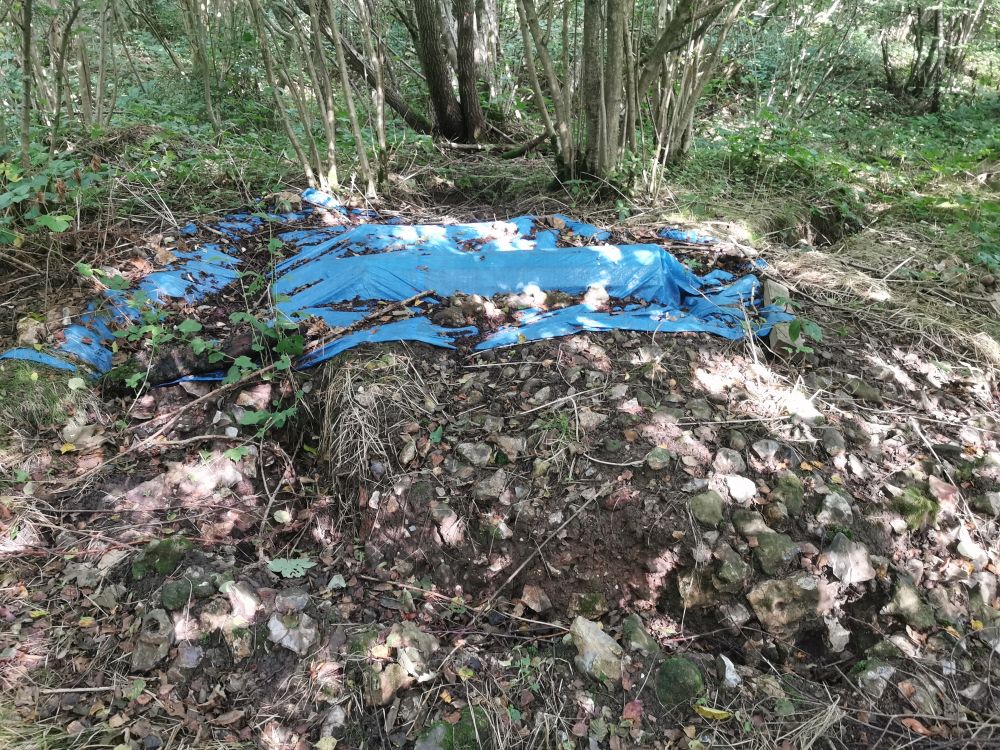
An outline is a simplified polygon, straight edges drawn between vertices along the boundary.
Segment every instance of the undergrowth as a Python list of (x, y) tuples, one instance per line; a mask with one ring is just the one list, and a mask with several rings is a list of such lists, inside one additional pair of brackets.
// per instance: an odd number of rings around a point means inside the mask
[(1000, 162), (1000, 98), (993, 96), (935, 113), (912, 116), (889, 111), (835, 109), (792, 125), (767, 112), (708, 130), (688, 159), (670, 172), (669, 183), (681, 212), (697, 218), (743, 218), (758, 238), (790, 244), (826, 245), (874, 223), (922, 223), (943, 228), (954, 240), (954, 250), (965, 261), (995, 272), (1000, 264), (1000, 211), (995, 174)]

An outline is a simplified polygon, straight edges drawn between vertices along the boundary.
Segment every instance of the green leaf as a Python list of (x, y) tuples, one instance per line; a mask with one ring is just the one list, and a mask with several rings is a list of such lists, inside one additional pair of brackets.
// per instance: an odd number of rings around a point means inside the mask
[(802, 320), (802, 331), (810, 338), (814, 341), (818, 342), (822, 341), (822, 329), (816, 322), (809, 320)]
[(239, 419), (239, 424), (244, 425), (256, 425), (265, 422), (272, 417), (272, 413), (265, 410), (259, 411), (247, 411), (242, 414)]
[(298, 356), (303, 353), (305, 344), (305, 338), (301, 335), (282, 336), (275, 347), (278, 353), (285, 354), (292, 356)]
[(142, 678), (135, 678), (130, 684), (127, 691), (125, 693), (125, 697), (131, 700), (129, 701), (138, 699), (146, 687), (146, 680)]
[(788, 332), (790, 338), (793, 342), (798, 340), (802, 333), (802, 320), (797, 318), (789, 323)]
[(81, 377), (73, 377), (68, 380), (68, 386), (71, 391), (82, 390), (86, 389), (86, 381)]
[(0, 226), (0, 245), (13, 245), (18, 241), (19, 233), (4, 227)]
[(223, 454), (225, 457), (234, 462), (239, 462), (242, 458), (248, 454), (249, 448), (245, 446), (238, 446), (226, 450)]
[(436, 427), (436, 429), (430, 433), (430, 439), (433, 444), (440, 444), (443, 438), (444, 430), (443, 425)]
[(71, 225), (72, 217), (68, 215), (62, 215), (42, 214), (35, 219), (35, 224), (56, 233), (60, 233), (66, 230)]
[(106, 279), (105, 283), (108, 288), (117, 291), (123, 291), (129, 287), (129, 283), (127, 279), (119, 275)]
[(317, 564), (307, 558), (298, 558), (292, 559), (284, 558), (280, 558), (269, 561), (268, 567), (270, 571), (279, 575), (284, 578), (298, 578), (303, 576), (307, 570), (315, 566)]
[(200, 337), (195, 337), (190, 343), (192, 350), (194, 354), (199, 355), (203, 353), (208, 347), (208, 343), (204, 339)]
[(779, 698), (775, 704), (775, 713), (779, 716), (786, 717), (795, 713), (795, 707), (791, 700), (787, 698)]
[(281, 524), (285, 524), (289, 523), (293, 519), (289, 511), (282, 509), (283, 510), (278, 510), (273, 513), (273, 517), (276, 522)]
[(195, 320), (188, 318), (181, 322), (177, 327), (178, 332), (185, 334), (193, 334), (201, 331), (203, 328), (202, 324)]
[(94, 276), (94, 272), (92, 267), (88, 264), (82, 262), (78, 262), (74, 267), (77, 272), (83, 277), (88, 278)]

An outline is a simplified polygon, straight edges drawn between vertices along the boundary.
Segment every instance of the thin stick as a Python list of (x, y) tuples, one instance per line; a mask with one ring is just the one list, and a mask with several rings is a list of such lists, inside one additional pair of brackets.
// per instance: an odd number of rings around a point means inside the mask
[(619, 467), (626, 467), (642, 465), (645, 460), (639, 460), (623, 463), (611, 462), (598, 459), (584, 452), (584, 457), (593, 462), (604, 465)]
[(115, 690), (115, 686), (107, 686), (103, 687), (88, 687), (66, 688), (52, 688), (42, 689), (37, 692), (41, 695), (70, 694), (77, 693), (107, 692)]

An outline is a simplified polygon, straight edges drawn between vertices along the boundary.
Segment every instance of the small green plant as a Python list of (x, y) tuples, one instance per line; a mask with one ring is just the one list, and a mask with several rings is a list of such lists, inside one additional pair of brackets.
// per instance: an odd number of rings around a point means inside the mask
[[(820, 343), (823, 339), (823, 330), (819, 324), (799, 314), (788, 325), (788, 334), (790, 339), (795, 346), (797, 352), (810, 354), (814, 352), (813, 348), (805, 343), (808, 340), (815, 343)], [(801, 304), (786, 297), (777, 297), (773, 299), (774, 304), (790, 309), (801, 309)]]
[(74, 224), (69, 209), (75, 202), (92, 196), (95, 188), (107, 175), (107, 171), (97, 165), (89, 165), (70, 159), (47, 159), (47, 152), (37, 147), (32, 149), (31, 169), (25, 172), (13, 161), (14, 155), (8, 147), (0, 147), (0, 246), (21, 247), (39, 238), (67, 231)]
[[(223, 384), (232, 384), (248, 377), (257, 370), (266, 369), (260, 378), (271, 381), (277, 374), (291, 370), (294, 359), (305, 351), (305, 341), (296, 324), (270, 310), (271, 320), (253, 311), (255, 301), (268, 291), (270, 276), (254, 271), (242, 277), (245, 308), (229, 314), (229, 323), (234, 328), (247, 327), (254, 337), (250, 349), (257, 357), (258, 361), (245, 354), (231, 355), (222, 349), (219, 342), (204, 335), (204, 325), (196, 319), (185, 318), (174, 324), (169, 323), (167, 312), (141, 290), (134, 291), (127, 299), (129, 307), (135, 312), (132, 325), (113, 333), (117, 341), (112, 344), (112, 351), (119, 351), (119, 342), (144, 345), (152, 356), (169, 344), (188, 346), (193, 354), (224, 371)], [(294, 390), (291, 405), (275, 399), (270, 408), (245, 411), (240, 418), (240, 425), (259, 427), (255, 437), (263, 437), (270, 430), (283, 428), (297, 413), (304, 391)], [(124, 291), (128, 286), (127, 281), (118, 276), (110, 277), (101, 271), (81, 262), (75, 269), (82, 277), (93, 279), (104, 288)], [(146, 371), (120, 367), (108, 374), (131, 388), (140, 389), (145, 385)], [(282, 241), (273, 237), (266, 244), (272, 269), (281, 257)], [(238, 447), (227, 450), (225, 455), (236, 462), (246, 455), (246, 448)]]
[(936, 518), (939, 507), (937, 503), (916, 487), (909, 487), (900, 495), (893, 500), (893, 508), (902, 515), (911, 530), (917, 530), (932, 524)]
[(536, 420), (530, 427), (533, 429), (550, 432), (554, 432), (565, 438), (572, 437), (573, 429), (568, 415), (563, 412), (557, 412), (550, 417)]

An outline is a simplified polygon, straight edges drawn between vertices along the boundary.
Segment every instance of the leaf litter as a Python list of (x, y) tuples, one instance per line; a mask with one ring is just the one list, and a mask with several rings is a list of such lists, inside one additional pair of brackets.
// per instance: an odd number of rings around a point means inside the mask
[[(874, 748), (932, 737), (950, 743), (996, 739), (995, 654), (1000, 651), (996, 493), (1000, 490), (996, 373), (962, 361), (943, 367), (938, 355), (900, 337), (879, 339), (855, 329), (790, 362), (752, 343), (727, 343), (701, 335), (585, 334), (479, 354), (400, 344), (342, 354), (323, 374), (288, 374), (211, 398), (152, 442), (64, 493), (48, 479), (85, 474), (149, 434), (158, 417), (211, 392), (212, 386), (190, 382), (142, 392), (137, 399), (107, 390), (104, 405), (85, 403), (11, 480), (0, 503), (4, 550), (0, 646), (5, 715), (86, 741), (153, 750), (179, 737), (273, 748), (354, 747), (369, 737), (399, 747), (473, 740), (483, 746), (534, 747), (576, 739), (602, 748), (733, 745), (751, 736), (766, 747), (807, 747), (823, 736)], [(307, 394), (291, 423), (260, 435), (245, 415), (298, 390)], [(484, 301), (457, 299), (464, 318), (486, 321)], [(213, 319), (192, 308), (182, 324), (194, 336)], [(827, 331), (841, 324), (806, 304)], [(598, 642), (603, 662), (578, 656)]]

